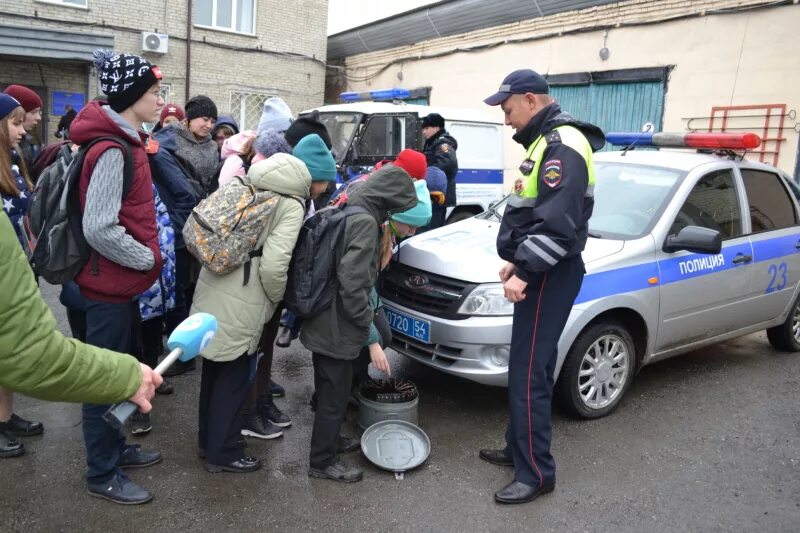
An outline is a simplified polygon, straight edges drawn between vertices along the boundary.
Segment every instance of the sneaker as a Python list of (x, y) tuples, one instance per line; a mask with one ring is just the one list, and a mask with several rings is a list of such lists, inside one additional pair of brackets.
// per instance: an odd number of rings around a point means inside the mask
[(174, 388), (172, 384), (166, 380), (164, 380), (161, 385), (158, 386), (155, 390), (156, 394), (165, 395), (169, 395), (174, 393)]
[(293, 338), (292, 333), (290, 327), (282, 326), (279, 331), (276, 341), (276, 345), (279, 347), (286, 348), (290, 346), (292, 342)]
[(337, 453), (349, 453), (361, 449), (361, 443), (359, 439), (351, 438), (341, 435), (339, 435), (337, 445)]
[(190, 371), (196, 369), (196, 359), (193, 359), (187, 362), (183, 362), (179, 360), (174, 362), (167, 370), (163, 372), (162, 377), (173, 377)]
[(242, 435), (261, 439), (272, 439), (280, 437), (283, 435), (283, 430), (270, 422), (263, 417), (258, 415), (251, 415), (253, 416), (243, 417), (243, 423), (241, 433)]
[(149, 433), (152, 429), (152, 425), (150, 419), (150, 415), (139, 412), (136, 412), (130, 417), (129, 421), (130, 433), (136, 435)]
[(25, 454), (25, 449), (23, 444), (5, 432), (0, 431), (0, 458), (9, 458), (19, 456)]
[(144, 468), (161, 462), (162, 458), (160, 452), (154, 451), (143, 451), (140, 445), (127, 445), (125, 450), (119, 457), (117, 465), (121, 468)]
[(285, 397), (285, 391), (284, 387), (271, 380), (270, 381), (270, 393), (273, 398), (278, 397)]
[(291, 426), (292, 422), (290, 418), (277, 407), (271, 397), (267, 397), (265, 402), (259, 404), (259, 412), (266, 420), (279, 427), (283, 428)]
[(101, 498), (120, 504), (127, 505), (134, 505), (147, 503), (153, 499), (152, 493), (133, 482), (127, 476), (118, 474), (106, 483), (98, 484), (89, 483), (87, 487), (87, 491), (90, 496)]
[(309, 477), (312, 477), (331, 480), (343, 483), (348, 483), (357, 482), (361, 480), (363, 476), (363, 471), (359, 468), (347, 465), (338, 459), (337, 462), (325, 468), (320, 468), (310, 467), (308, 473)]
[(4, 431), (11, 435), (19, 437), (28, 437), (43, 434), (43, 423), (30, 421), (24, 419), (13, 413), (7, 422), (0, 422), (0, 431)]

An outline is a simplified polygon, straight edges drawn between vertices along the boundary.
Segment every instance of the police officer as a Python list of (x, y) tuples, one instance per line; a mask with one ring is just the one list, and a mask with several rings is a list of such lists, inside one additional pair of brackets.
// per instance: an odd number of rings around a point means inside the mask
[(500, 271), (506, 298), (515, 304), (509, 367), (509, 401), (510, 417), (504, 450), (480, 450), (480, 457), (492, 464), (515, 467), (514, 480), (494, 495), (498, 503), (525, 503), (552, 491), (555, 485), (555, 462), (550, 452), (551, 432), (551, 406), (558, 342), (582, 282), (584, 269), (581, 253), (586, 243), (588, 223), (593, 207), (594, 170), (591, 154), (605, 144), (603, 132), (595, 126), (577, 121), (551, 100), (547, 81), (535, 71), (524, 69), (512, 72), (503, 81), (497, 92), (483, 101), (490, 106), (500, 105), (505, 115), (505, 124), (517, 130), (513, 138), (527, 150), (505, 210), (497, 241), (498, 254), (507, 262)]
[(452, 207), (456, 205), (456, 175), (458, 171), (458, 164), (456, 152), (458, 145), (457, 141), (446, 131), (444, 118), (439, 113), (431, 113), (422, 119), (421, 124), (423, 137), (426, 139), (423, 150), (428, 166), (441, 169), (447, 177), (447, 186), (444, 204), (433, 203), (433, 213), (429, 229), (433, 229), (445, 225), (446, 207)]

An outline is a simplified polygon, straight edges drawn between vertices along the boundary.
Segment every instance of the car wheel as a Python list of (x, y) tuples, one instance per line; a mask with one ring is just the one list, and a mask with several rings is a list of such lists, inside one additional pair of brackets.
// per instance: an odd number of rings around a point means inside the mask
[(794, 302), (792, 310), (784, 323), (778, 326), (767, 329), (767, 337), (772, 346), (780, 350), (790, 352), (796, 352), (800, 351), (800, 297)]
[(580, 334), (570, 349), (561, 369), (556, 390), (558, 402), (571, 414), (586, 419), (600, 418), (607, 415), (615, 409), (632, 382), (636, 361), (635, 345), (632, 337), (626, 327), (615, 321), (603, 321), (590, 326)]

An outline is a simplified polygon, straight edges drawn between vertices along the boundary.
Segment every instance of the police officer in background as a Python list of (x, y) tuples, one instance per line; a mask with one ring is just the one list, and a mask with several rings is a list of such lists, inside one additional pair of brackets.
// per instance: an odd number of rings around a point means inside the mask
[(458, 171), (458, 164), (456, 152), (458, 145), (457, 141), (446, 131), (444, 118), (440, 114), (431, 113), (422, 119), (421, 123), (423, 136), (426, 140), (423, 151), (426, 157), (427, 165), (441, 169), (447, 177), (447, 187), (444, 204), (433, 203), (432, 218), (428, 228), (433, 229), (445, 225), (446, 207), (452, 207), (456, 205), (456, 175)]
[(582, 283), (585, 269), (581, 254), (587, 240), (588, 223), (593, 207), (594, 170), (592, 153), (606, 144), (603, 132), (595, 126), (577, 121), (551, 100), (547, 81), (535, 71), (524, 69), (512, 72), (503, 81), (497, 93), (483, 100), (487, 105), (502, 107), (506, 123), (517, 131), (513, 139), (525, 147), (526, 153), (505, 210), (497, 240), (498, 254), (507, 262), (500, 271), (506, 298), (515, 304), (509, 364), (509, 401), (510, 417), (504, 450), (480, 450), (480, 457), (492, 464), (515, 467), (514, 480), (494, 495), (498, 503), (526, 503), (555, 488), (555, 462), (550, 452), (551, 434), (551, 406), (558, 342)]

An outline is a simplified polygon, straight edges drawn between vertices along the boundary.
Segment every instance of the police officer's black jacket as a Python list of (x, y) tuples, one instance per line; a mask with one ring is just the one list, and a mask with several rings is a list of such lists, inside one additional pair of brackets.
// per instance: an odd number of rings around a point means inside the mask
[(456, 206), (456, 175), (458, 171), (458, 165), (456, 152), (458, 145), (457, 141), (444, 129), (442, 129), (430, 138), (426, 140), (424, 147), (424, 152), (428, 166), (434, 166), (442, 170), (445, 174), (447, 178), (447, 188), (445, 196), (445, 206)]
[[(516, 265), (516, 276), (528, 282), (533, 274), (545, 272), (559, 261), (580, 254), (585, 247), (589, 220), (594, 205), (586, 160), (577, 150), (561, 141), (561, 136), (555, 128), (565, 125), (573, 126), (583, 134), (594, 152), (605, 145), (604, 133), (597, 127), (577, 120), (562, 111), (557, 104), (551, 104), (532, 118), (528, 124), (514, 135), (514, 140), (528, 149), (542, 135), (547, 143), (536, 178), (538, 182), (538, 194), (533, 198), (523, 198), (512, 194), (504, 212), (497, 241), (497, 250), (501, 258)], [(526, 160), (520, 168), (523, 174), (532, 172), (536, 162)], [(521, 181), (514, 186), (523, 186)]]

